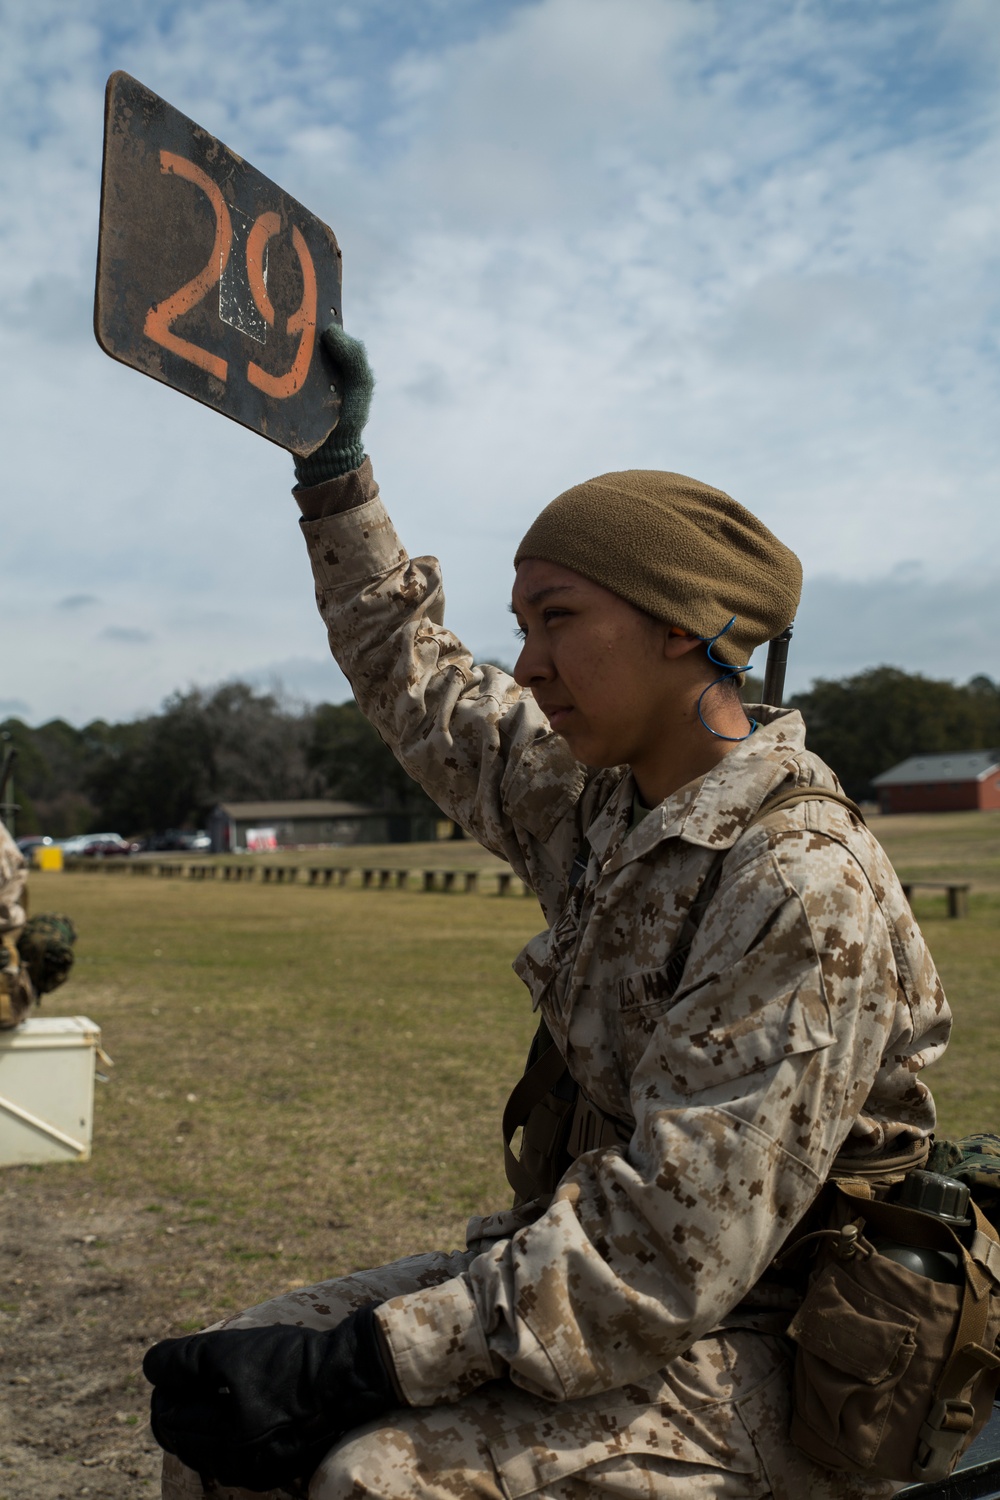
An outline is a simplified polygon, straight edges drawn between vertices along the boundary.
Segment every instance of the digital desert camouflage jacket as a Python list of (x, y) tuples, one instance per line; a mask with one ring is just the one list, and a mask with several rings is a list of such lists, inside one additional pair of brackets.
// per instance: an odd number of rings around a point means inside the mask
[[(586, 1095), (606, 1111), (636, 1122), (630, 1144), (587, 1152), (566, 1173), (551, 1204), (526, 1225), (508, 1212), (469, 1226), (473, 1241), (485, 1247), (464, 1276), (384, 1304), (379, 1313), (403, 1393), (415, 1406), (450, 1399), (499, 1374), (555, 1401), (586, 1396), (644, 1378), (681, 1353), (744, 1300), (814, 1197), (841, 1146), (866, 1154), (933, 1130), (934, 1103), (919, 1074), (945, 1047), (951, 1019), (933, 964), (888, 861), (869, 831), (833, 802), (799, 803), (740, 835), (764, 799), (780, 789), (838, 786), (830, 770), (806, 749), (798, 713), (762, 710), (759, 730), (698, 782), (679, 790), (628, 833), (634, 785), (623, 769), (592, 773), (574, 760), (532, 700), (503, 670), (478, 665), (446, 627), (438, 562), (408, 557), (385, 513), (367, 461), (359, 471), (310, 491), (304, 528), (330, 643), (363, 708), (410, 774), (475, 838), (509, 862), (537, 893), (548, 924), (514, 964)], [(698, 929), (678, 990), (668, 995), (664, 968), (689, 906), (720, 851), (727, 851), (721, 882)], [(590, 851), (586, 876), (570, 894), (567, 876), (585, 839)]]
[(20, 850), (4, 824), (0, 821), (0, 934), (15, 933), (25, 924), (25, 912), (22, 904), (26, 879), (25, 862)]

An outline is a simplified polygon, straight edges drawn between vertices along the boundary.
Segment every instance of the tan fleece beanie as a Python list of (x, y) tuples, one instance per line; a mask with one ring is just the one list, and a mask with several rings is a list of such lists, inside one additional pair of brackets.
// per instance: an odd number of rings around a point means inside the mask
[(707, 639), (718, 634), (735, 615), (735, 624), (711, 648), (719, 660), (736, 667), (748, 662), (754, 649), (782, 632), (793, 620), (800, 596), (802, 575), (799, 560), (755, 516), (723, 492), (677, 473), (632, 470), (602, 475), (567, 490), (551, 502), (532, 524), (517, 550), (514, 564), (531, 557), (563, 565), (598, 583), (654, 617)]

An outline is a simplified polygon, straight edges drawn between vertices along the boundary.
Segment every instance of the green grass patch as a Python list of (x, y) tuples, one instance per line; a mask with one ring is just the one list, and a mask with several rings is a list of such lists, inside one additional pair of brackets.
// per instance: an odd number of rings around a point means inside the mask
[(933, 953), (955, 1017), (952, 1040), (942, 1060), (926, 1073), (938, 1105), (941, 1134), (957, 1136), (985, 1129), (1000, 1133), (1000, 1094), (997, 1013), (1000, 984), (1000, 892), (971, 895), (969, 917), (952, 921), (944, 915), (944, 902), (925, 897), (914, 899), (915, 912)]
[(1000, 890), (1000, 812), (972, 812), (870, 816), (869, 825), (888, 853), (901, 879), (943, 880), (969, 882), (978, 890)]

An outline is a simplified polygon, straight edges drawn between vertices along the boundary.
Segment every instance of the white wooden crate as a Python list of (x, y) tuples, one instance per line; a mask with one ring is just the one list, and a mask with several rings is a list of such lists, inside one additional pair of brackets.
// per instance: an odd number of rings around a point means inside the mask
[(46, 1017), (29, 1018), (15, 1028), (0, 1031), (0, 1166), (88, 1159), (91, 1153), (95, 1065), (101, 1035), (100, 1028), (87, 1017)]

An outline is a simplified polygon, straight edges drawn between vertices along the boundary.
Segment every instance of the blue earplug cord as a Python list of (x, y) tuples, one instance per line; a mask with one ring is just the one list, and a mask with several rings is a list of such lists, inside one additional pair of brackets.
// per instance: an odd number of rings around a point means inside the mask
[(748, 664), (741, 666), (732, 666), (720, 660), (713, 652), (712, 648), (717, 641), (735, 626), (737, 617), (734, 615), (724, 628), (711, 637), (699, 637), (708, 647), (707, 655), (710, 662), (723, 669), (721, 675), (706, 686), (700, 695), (697, 704), (697, 714), (704, 728), (714, 737), (733, 742), (742, 742), (751, 736), (758, 726), (758, 722), (750, 717), (750, 727), (746, 734), (739, 736), (729, 736), (712, 729), (705, 720), (702, 710), (703, 699), (709, 690), (750, 669)]

